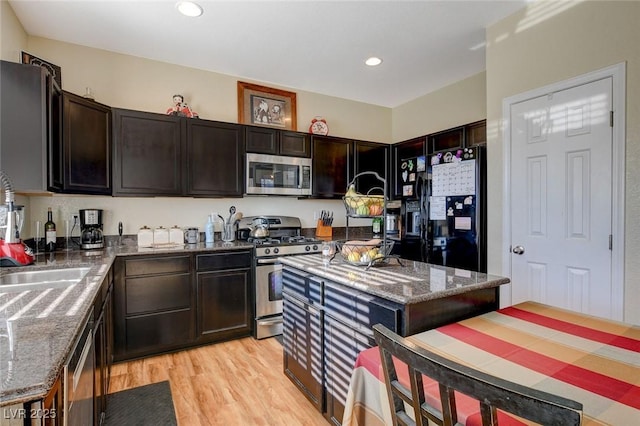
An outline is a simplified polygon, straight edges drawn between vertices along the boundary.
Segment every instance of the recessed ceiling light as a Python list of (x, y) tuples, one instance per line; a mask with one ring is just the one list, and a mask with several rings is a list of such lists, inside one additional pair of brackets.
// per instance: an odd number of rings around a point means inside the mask
[(383, 60), (377, 57), (369, 57), (365, 62), (366, 65), (371, 66), (376, 66), (381, 64)]
[(203, 8), (197, 4), (193, 2), (187, 1), (181, 1), (176, 4), (177, 9), (184, 15), (190, 17), (197, 17), (203, 14)]

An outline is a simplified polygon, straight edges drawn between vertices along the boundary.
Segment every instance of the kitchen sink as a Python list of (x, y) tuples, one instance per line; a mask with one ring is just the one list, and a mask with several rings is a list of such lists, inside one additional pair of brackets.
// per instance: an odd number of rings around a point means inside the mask
[(5, 291), (16, 291), (37, 290), (51, 288), (62, 288), (76, 283), (83, 279), (89, 271), (91, 267), (77, 267), (75, 268), (51, 269), (16, 272), (6, 274), (0, 277), (0, 292)]

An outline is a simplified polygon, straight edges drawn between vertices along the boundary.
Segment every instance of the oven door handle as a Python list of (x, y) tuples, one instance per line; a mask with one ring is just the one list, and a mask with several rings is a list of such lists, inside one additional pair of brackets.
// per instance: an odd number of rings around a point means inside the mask
[(277, 258), (262, 259), (260, 258), (258, 259), (257, 260), (257, 264), (262, 265), (277, 264), (279, 263)]
[(258, 323), (258, 325), (266, 326), (271, 325), (283, 323), (283, 319), (281, 315), (280, 317), (272, 319), (263, 320), (259, 320)]

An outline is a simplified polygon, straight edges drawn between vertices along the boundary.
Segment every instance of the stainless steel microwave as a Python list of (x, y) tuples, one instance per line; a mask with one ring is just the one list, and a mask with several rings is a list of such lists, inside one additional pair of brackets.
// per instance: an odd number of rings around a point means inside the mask
[(312, 191), (311, 182), (311, 158), (281, 156), (251, 153), (246, 153), (246, 194), (267, 195), (293, 195), (300, 196), (311, 195)]

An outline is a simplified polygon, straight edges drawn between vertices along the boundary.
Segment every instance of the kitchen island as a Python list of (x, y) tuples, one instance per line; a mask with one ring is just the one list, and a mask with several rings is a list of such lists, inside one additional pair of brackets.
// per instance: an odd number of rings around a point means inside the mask
[(405, 336), (478, 315), (498, 309), (499, 286), (510, 282), (509, 278), (401, 259), (391, 259), (386, 263), (367, 269), (347, 263), (338, 256), (328, 262), (319, 254), (278, 258), (283, 265), (284, 340), (284, 371), (292, 381), (332, 424), (341, 424), (351, 374), (358, 353), (374, 345), (372, 326), (380, 322), (397, 333)]
[(77, 250), (38, 254), (33, 265), (17, 268), (1, 268), (0, 273), (0, 284), (4, 284), (11, 273), (20, 272), (84, 267), (89, 269), (82, 279), (73, 285), (38, 289), (12, 289), (5, 285), (0, 293), (0, 418), (14, 419), (24, 414), (19, 410), (32, 402), (38, 403), (47, 399), (60, 383), (64, 366), (87, 321), (109, 292), (112, 280), (114, 263), (119, 259), (135, 260), (158, 256), (181, 255), (194, 256), (231, 252), (246, 253), (251, 256), (253, 245), (240, 241), (230, 243), (216, 242), (212, 244), (182, 245), (172, 248), (140, 248), (135, 245), (112, 245), (100, 250), (83, 251)]

